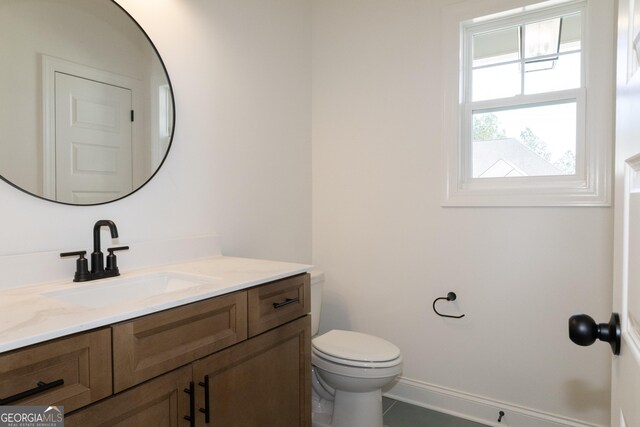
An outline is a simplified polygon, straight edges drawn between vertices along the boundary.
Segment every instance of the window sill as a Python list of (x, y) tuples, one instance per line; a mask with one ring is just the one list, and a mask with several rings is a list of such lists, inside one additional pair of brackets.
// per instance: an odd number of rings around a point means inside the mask
[[(610, 184), (609, 182), (600, 182), (590, 186), (586, 185), (580, 185), (580, 180), (566, 180), (550, 181), (545, 185), (535, 187), (531, 185), (521, 186), (516, 182), (508, 186), (499, 186), (484, 179), (480, 183), (474, 182), (461, 188), (452, 188), (446, 185), (442, 207), (533, 207), (538, 206), (542, 207), (565, 206), (588, 207), (611, 207), (610, 192), (606, 190)], [(566, 186), (567, 182), (575, 183), (572, 187)], [(493, 181), (505, 183), (504, 179)]]

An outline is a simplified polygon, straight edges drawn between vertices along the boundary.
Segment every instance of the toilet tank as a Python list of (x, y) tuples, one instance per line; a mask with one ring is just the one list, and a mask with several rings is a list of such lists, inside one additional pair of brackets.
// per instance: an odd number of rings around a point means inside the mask
[(324, 280), (324, 272), (317, 270), (312, 270), (310, 273), (311, 303), (312, 336), (314, 336), (318, 333), (322, 301), (322, 291)]

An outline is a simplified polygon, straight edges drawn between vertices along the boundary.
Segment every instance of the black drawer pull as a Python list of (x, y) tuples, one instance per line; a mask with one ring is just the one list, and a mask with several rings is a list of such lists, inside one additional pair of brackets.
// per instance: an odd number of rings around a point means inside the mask
[(191, 381), (189, 387), (182, 390), (189, 395), (190, 409), (189, 407), (190, 415), (182, 417), (189, 422), (191, 427), (195, 427), (195, 396), (194, 383), (195, 382)]
[(297, 298), (286, 298), (285, 301), (278, 303), (273, 303), (274, 310), (290, 304), (299, 302), (299, 297), (295, 297)]
[(37, 386), (33, 388), (16, 394), (0, 400), (0, 406), (5, 405), (18, 401), (36, 394), (38, 394), (53, 388), (60, 386), (64, 384), (64, 379), (59, 379), (49, 383), (47, 383), (40, 381), (37, 382)]
[(210, 395), (209, 380), (209, 376), (205, 374), (204, 378), (204, 382), (199, 382), (199, 385), (203, 387), (204, 389), (205, 408), (199, 408), (200, 412), (205, 414), (205, 422), (207, 425), (210, 421)]

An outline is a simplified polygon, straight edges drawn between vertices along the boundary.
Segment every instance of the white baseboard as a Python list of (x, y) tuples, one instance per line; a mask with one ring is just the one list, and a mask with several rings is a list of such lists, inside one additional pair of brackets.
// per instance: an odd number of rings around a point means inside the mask
[[(462, 392), (406, 378), (400, 378), (393, 386), (384, 392), (384, 396), (397, 400), (469, 420), (496, 427), (606, 427), (600, 425), (585, 423), (581, 421), (539, 411)], [(501, 422), (497, 422), (500, 410), (505, 412)]]

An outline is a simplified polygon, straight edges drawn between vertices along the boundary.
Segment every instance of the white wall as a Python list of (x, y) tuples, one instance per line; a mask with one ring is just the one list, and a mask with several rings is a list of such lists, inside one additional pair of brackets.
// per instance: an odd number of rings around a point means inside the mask
[[(164, 1), (121, 0), (121, 4), (136, 18), (154, 41), (165, 62), (175, 90), (177, 118), (175, 139), (165, 165), (150, 183), (132, 196), (112, 204), (90, 207), (71, 207), (43, 201), (27, 195), (0, 181), (0, 256), (30, 252), (90, 249), (92, 224), (100, 218), (113, 219), (119, 227), (121, 244), (218, 233), (225, 254), (304, 262), (310, 261), (310, 201), (310, 3), (298, 0), (218, 0)], [(126, 270), (127, 258), (137, 256), (130, 252), (119, 257), (121, 268)], [(69, 263), (69, 278), (73, 273), (73, 261), (59, 260)]]
[[(609, 419), (610, 348), (601, 342), (589, 348), (579, 348), (568, 340), (567, 320), (573, 313), (584, 312), (603, 322), (611, 313), (612, 240), (612, 213), (610, 208), (442, 208), (440, 191), (444, 172), (441, 160), (442, 100), (441, 49), (457, 46), (441, 46), (440, 7), (456, 1), (374, 0), (362, 1), (324, 0), (313, 3), (313, 124), (313, 263), (326, 272), (325, 297), (320, 329), (349, 328), (378, 335), (398, 344), (404, 355), (404, 377), (422, 385), (442, 387), (495, 402), (529, 409), (539, 415), (573, 419), (606, 426)], [(432, 312), (431, 302), (449, 291), (457, 292), (458, 302), (439, 306), (442, 311), (467, 314), (463, 320), (441, 319)]]

